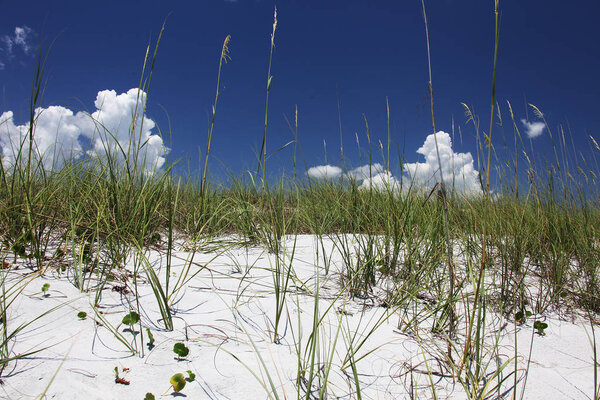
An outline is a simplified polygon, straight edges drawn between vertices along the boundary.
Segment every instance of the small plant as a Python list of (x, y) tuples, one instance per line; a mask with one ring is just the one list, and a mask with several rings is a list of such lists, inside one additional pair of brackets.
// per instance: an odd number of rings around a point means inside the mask
[(525, 322), (525, 319), (530, 317), (532, 316), (532, 312), (527, 310), (520, 310), (522, 311), (518, 311), (515, 315), (515, 318), (516, 322), (521, 323)]
[(533, 326), (537, 331), (536, 333), (542, 336), (546, 335), (545, 334), (545, 329), (548, 328), (548, 324), (540, 321), (535, 321)]
[(115, 374), (115, 383), (119, 384), (128, 385), (130, 384), (130, 381), (126, 380), (123, 378), (119, 377), (118, 367), (116, 367), (114, 368)]
[(189, 353), (189, 348), (184, 345), (184, 344), (179, 342), (175, 344), (173, 348), (173, 352), (178, 356), (178, 360), (188, 355)]
[(148, 338), (148, 342), (147, 345), (150, 350), (154, 347), (154, 344), (155, 340), (149, 328), (146, 329), (146, 330)]
[(170, 378), (170, 382), (173, 388), (174, 392), (179, 392), (185, 387), (186, 383), (186, 379), (185, 379), (183, 374), (181, 373), (177, 373)]
[(123, 324), (128, 325), (131, 327), (137, 323), (138, 323), (140, 319), (139, 314), (137, 314), (137, 313), (133, 311), (123, 317), (122, 322)]
[(123, 324), (128, 325), (128, 328), (123, 330), (125, 331), (129, 330), (131, 334), (135, 337), (137, 333), (134, 327), (134, 325), (140, 321), (140, 319), (139, 314), (133, 311), (131, 311), (131, 312), (123, 317), (122, 322)]
[(78, 312), (77, 317), (81, 320), (82, 320), (86, 319), (87, 315), (87, 313), (83, 311), (79, 311), (81, 312)]
[(146, 394), (144, 398), (144, 400), (155, 400), (155, 396), (151, 393), (150, 392), (146, 393)]
[(44, 297), (48, 297), (49, 295), (48, 290), (49, 292), (50, 284), (48, 283), (44, 283), (41, 288), (41, 292), (42, 292)]
[(187, 370), (188, 377), (186, 379), (187, 382), (193, 382), (195, 379), (195, 375), (191, 370)]

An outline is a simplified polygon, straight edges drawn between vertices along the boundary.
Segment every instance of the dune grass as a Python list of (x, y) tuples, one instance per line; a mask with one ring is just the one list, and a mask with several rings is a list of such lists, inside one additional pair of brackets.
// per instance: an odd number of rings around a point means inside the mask
[[(324, 398), (341, 389), (328, 387), (328, 377), (335, 367), (349, 376), (351, 398), (362, 398), (359, 375), (361, 359), (373, 349), (367, 349), (367, 340), (385, 321), (398, 318), (398, 329), (406, 333), (427, 330), (443, 337), (448, 347), (437, 352), (445, 371), (434, 371), (427, 358), (424, 363), (430, 377), (435, 373), (449, 373), (471, 398), (486, 398), (512, 380), (512, 394), (526, 398), (526, 381), (517, 380), (518, 373), (529, 366), (516, 363), (508, 374), (509, 363), (495, 364), (495, 350), (484, 342), (492, 312), (515, 325), (540, 319), (550, 310), (584, 310), (593, 327), (600, 312), (600, 214), (597, 179), (600, 171), (584, 158), (571, 155), (561, 128), (559, 140), (553, 140), (555, 157), (544, 164), (524, 144), (509, 103), (508, 107), (514, 142), (514, 157), (492, 165), (494, 115), (502, 115), (492, 88), (489, 134), (478, 145), (482, 155), (487, 149), (487, 161), (479, 166), (483, 195), (463, 195), (442, 182), (441, 195), (432, 195), (434, 188), (417, 188), (413, 182), (402, 182), (402, 187), (362, 188), (352, 179), (318, 180), (296, 176), (269, 184), (266, 173), (268, 104), (276, 23), (275, 14), (269, 59), (264, 133), (257, 171), (248, 174), (252, 179), (236, 178), (227, 186), (211, 181), (208, 166), (223, 63), (228, 61), (230, 36), (226, 36), (220, 56), (216, 91), (201, 177), (175, 177), (172, 163), (150, 174), (143, 170), (144, 142), (127, 148), (107, 145), (107, 157), (69, 162), (60, 170), (48, 170), (35, 150), (35, 107), (41, 102), (43, 62), (38, 62), (31, 100), (30, 130), (20, 145), (19, 157), (12, 166), (0, 161), (0, 233), (3, 243), (0, 277), (2, 287), (1, 310), (0, 373), (6, 364), (25, 354), (11, 354), (10, 343), (24, 326), (12, 327), (9, 318), (12, 303), (31, 279), (10, 280), (12, 263), (22, 260), (37, 276), (52, 268), (60, 271), (82, 292), (91, 294), (97, 318), (133, 353), (144, 357), (144, 323), (138, 322), (140, 335), (131, 341), (101, 315), (102, 290), (109, 281), (129, 288), (129, 310), (142, 313), (137, 287), (142, 276), (148, 280), (161, 313), (160, 325), (166, 330), (173, 330), (172, 309), (182, 287), (204, 268), (194, 262), (194, 253), (210, 249), (219, 253), (232, 246), (262, 247), (268, 252), (273, 283), (272, 297), (276, 305), (270, 340), (279, 344), (279, 324), (289, 319), (298, 361), (297, 398)], [(321, 306), (320, 278), (340, 273), (334, 299), (346, 302), (369, 300), (386, 310), (377, 320), (361, 322), (361, 331), (349, 327), (342, 311), (336, 318), (339, 323), (330, 338), (321, 323), (327, 314), (333, 314), (333, 305)], [(315, 282), (298, 282), (293, 266), (296, 239), (301, 234), (315, 235)], [(297, 301), (299, 292), (313, 296), (313, 324), (305, 328), (286, 313), (288, 303)], [(184, 273), (173, 283), (170, 272), (176, 237), (183, 237), (192, 254), (185, 262)], [(142, 77), (151, 63), (147, 77), (140, 81), (140, 90), (147, 94), (162, 29), (151, 60), (148, 46)], [(164, 277), (148, 260), (145, 252), (158, 249), (167, 258)], [(263, 359), (259, 358), (270, 382), (262, 385), (272, 398), (280, 398)], [(345, 345), (343, 363), (334, 366), (334, 352)], [(477, 118), (467, 107), (467, 116), (479, 138)], [(332, 251), (341, 255), (342, 264), (331, 268)], [(495, 54), (498, 47), (498, 1), (496, 3)], [(293, 158), (296, 167), (296, 150), (301, 141), (296, 128)], [(101, 126), (97, 127), (107, 141), (117, 140)], [(595, 360), (595, 392), (589, 396), (600, 397)], [(596, 360), (595, 329), (590, 352)], [(430, 91), (434, 132), (433, 93), (430, 74)], [(388, 138), (386, 162), (389, 167), (390, 145)], [(368, 135), (369, 160), (374, 155)], [(333, 249), (328, 251), (325, 241), (333, 242)], [(436, 387), (431, 383), (431, 394), (436, 397)], [(131, 126), (132, 135), (142, 127)]]

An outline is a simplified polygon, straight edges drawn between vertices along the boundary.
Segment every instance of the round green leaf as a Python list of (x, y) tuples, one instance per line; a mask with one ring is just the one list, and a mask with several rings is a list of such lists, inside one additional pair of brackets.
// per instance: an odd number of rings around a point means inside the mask
[(171, 377), (170, 382), (173, 387), (174, 392), (179, 392), (185, 387), (186, 383), (186, 381), (182, 373), (177, 373)]
[(136, 324), (140, 319), (139, 314), (136, 314), (138, 313), (131, 311), (133, 312), (131, 312), (123, 317), (122, 322), (122, 323), (126, 325), (131, 325), (129, 326)]
[(173, 348), (174, 353), (178, 355), (180, 357), (184, 357), (188, 355), (189, 353), (189, 348), (187, 347), (182, 343), (176, 343)]
[(196, 376), (191, 370), (187, 370), (188, 378), (185, 379), (189, 382), (193, 382), (194, 381)]

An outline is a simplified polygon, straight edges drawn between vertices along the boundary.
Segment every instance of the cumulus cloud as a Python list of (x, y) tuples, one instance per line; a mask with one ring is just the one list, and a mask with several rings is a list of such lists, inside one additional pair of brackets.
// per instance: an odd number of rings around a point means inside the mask
[[(91, 158), (106, 160), (110, 157), (122, 165), (126, 159), (135, 163), (148, 173), (164, 166), (167, 151), (161, 137), (151, 132), (156, 123), (142, 114), (146, 93), (137, 89), (133, 89), (119, 95), (111, 89), (99, 92), (95, 102), (96, 111), (91, 114), (80, 112), (76, 113), (64, 107), (54, 106), (35, 109), (33, 157), (47, 170), (56, 170), (62, 168), (68, 160), (76, 160), (86, 154)], [(0, 144), (3, 166), (8, 168), (16, 163), (20, 152), (22, 161), (26, 158), (29, 151), (29, 123), (15, 125), (13, 112), (9, 111), (0, 115)], [(91, 145), (84, 148), (85, 141)], [(134, 151), (139, 148), (139, 152)]]
[[(404, 163), (403, 177), (395, 177), (380, 164), (364, 165), (348, 172), (344, 175), (361, 183), (359, 187), (363, 189), (370, 189), (399, 192), (401, 188), (401, 181), (403, 181), (402, 189), (406, 190), (411, 186), (415, 189), (430, 190), (440, 179), (440, 171), (435, 144), (435, 138), (437, 137), (441, 163), (441, 167), (446, 186), (450, 190), (469, 195), (482, 193), (478, 173), (475, 169), (472, 155), (468, 153), (455, 153), (452, 147), (451, 137), (448, 133), (441, 131), (434, 135), (430, 134), (417, 152), (425, 157), (425, 162)], [(335, 168), (338, 175), (342, 172), (338, 167), (326, 166), (331, 169)], [(311, 168), (309, 171), (315, 168), (323, 168), (324, 166)]]
[(355, 168), (347, 172), (346, 175), (349, 178), (359, 181), (371, 178), (379, 174), (384, 172), (384, 168), (380, 163), (376, 163), (369, 166), (368, 164), (360, 167)]
[(440, 181), (440, 171), (435, 144), (435, 138), (437, 137), (442, 172), (445, 182), (447, 188), (466, 194), (477, 194), (481, 193), (481, 187), (479, 181), (479, 174), (475, 169), (472, 155), (469, 153), (455, 153), (452, 148), (452, 142), (449, 134), (440, 130), (435, 134), (428, 135), (423, 146), (416, 151), (425, 157), (425, 162), (407, 163), (404, 165), (408, 180), (410, 182), (417, 187), (427, 188), (431, 188), (436, 182)]
[(307, 172), (308, 176), (314, 179), (330, 179), (338, 177), (342, 174), (342, 169), (338, 167), (329, 165), (322, 165), (309, 168)]
[(401, 186), (400, 181), (392, 175), (389, 171), (385, 171), (373, 176), (370, 178), (365, 178), (359, 188), (367, 190), (372, 188), (373, 190), (382, 191), (389, 191), (396, 192), (400, 190)]
[(531, 139), (540, 136), (543, 132), (545, 128), (545, 123), (541, 122), (535, 122), (531, 123), (524, 119), (521, 119), (521, 121), (526, 130), (525, 132), (527, 136)]
[[(35, 109), (34, 136), (32, 154), (35, 160), (41, 160), (43, 167), (48, 170), (62, 167), (66, 160), (79, 158), (84, 152), (78, 139), (82, 132), (80, 127), (85, 117), (81, 112), (76, 115), (69, 109), (59, 106), (51, 106), (47, 108), (39, 108)], [(0, 115), (0, 146), (2, 150), (2, 161), (4, 168), (15, 164), (20, 153), (21, 160), (25, 160), (29, 152), (29, 123), (22, 125), (14, 125), (13, 112), (9, 111)]]
[[(384, 172), (384, 168), (380, 163), (376, 163), (369, 166), (368, 164), (363, 166), (358, 167), (344, 173), (344, 176), (352, 180), (361, 181), (368, 179)], [(328, 165), (319, 165), (308, 169), (307, 173), (311, 178), (320, 179), (329, 179), (341, 176), (343, 172), (342, 169), (336, 166)]]
[[(148, 171), (161, 168), (165, 162), (166, 151), (162, 138), (151, 133), (156, 123), (142, 114), (147, 93), (134, 88), (125, 93), (117, 95), (115, 90), (105, 90), (98, 93), (95, 103), (97, 110), (91, 114), (92, 119), (87, 121), (87, 125), (83, 130), (83, 134), (92, 140), (92, 148), (86, 153), (91, 157), (105, 159), (110, 156), (122, 163), (127, 157), (131, 162), (135, 156), (138, 164)], [(136, 156), (132, 150), (141, 147), (141, 153)]]

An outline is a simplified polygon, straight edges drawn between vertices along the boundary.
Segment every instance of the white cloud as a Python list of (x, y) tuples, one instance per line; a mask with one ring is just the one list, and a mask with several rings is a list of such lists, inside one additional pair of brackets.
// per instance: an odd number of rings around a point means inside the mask
[(545, 123), (541, 122), (535, 122), (531, 123), (524, 119), (520, 119), (522, 123), (526, 129), (526, 135), (531, 139), (540, 136), (543, 132), (545, 128)]
[(109, 156), (114, 157), (121, 163), (127, 158), (131, 161), (136, 157), (133, 151), (139, 145), (142, 151), (137, 156), (137, 164), (142, 166), (147, 171), (161, 168), (164, 164), (166, 152), (162, 138), (152, 133), (155, 123), (150, 119), (142, 115), (146, 94), (142, 91), (135, 88), (119, 95), (113, 90), (105, 90), (98, 93), (95, 103), (97, 110), (91, 116), (95, 125), (90, 121), (82, 133), (92, 140), (92, 148), (86, 153), (91, 157), (105, 159)]
[(14, 43), (18, 46), (20, 46), (25, 53), (29, 55), (32, 51), (32, 46), (28, 43), (28, 39), (31, 35), (32, 29), (26, 26), (21, 27), (16, 27), (15, 30)]
[[(362, 181), (360, 188), (364, 189), (391, 190), (399, 193), (401, 180), (403, 181), (402, 189), (406, 191), (410, 186), (417, 190), (429, 190), (440, 180), (438, 160), (435, 145), (435, 137), (437, 137), (443, 175), (447, 189), (470, 195), (482, 193), (478, 173), (475, 169), (472, 155), (468, 153), (455, 153), (452, 148), (451, 138), (446, 132), (440, 131), (435, 136), (432, 134), (428, 135), (423, 145), (416, 151), (425, 157), (425, 162), (405, 163), (402, 178), (395, 177), (380, 164), (364, 165), (349, 171), (344, 175), (357, 181)], [(338, 177), (341, 171), (338, 167), (328, 166), (312, 167), (309, 171), (326, 167), (336, 171)]]
[(26, 26), (16, 27), (13, 35), (4, 35), (1, 39), (5, 46), (6, 51), (10, 57), (12, 55), (15, 47), (21, 48), (24, 53), (28, 55), (32, 53), (33, 49), (30, 43), (30, 39), (33, 33), (32, 29)]
[(11, 37), (7, 35), (5, 35), (0, 38), (0, 39), (4, 45), (4, 47), (2, 50), (7, 52), (10, 55), (12, 55), (13, 49), (13, 41)]
[[(136, 162), (145, 172), (150, 173), (164, 165), (167, 151), (161, 137), (152, 133), (155, 123), (150, 119), (142, 115), (146, 94), (138, 89), (133, 89), (119, 95), (111, 89), (99, 92), (95, 102), (96, 110), (91, 115), (81, 112), (75, 114), (69, 109), (59, 106), (51, 106), (47, 108), (38, 108), (35, 112), (33, 156), (35, 160), (41, 160), (43, 167), (48, 170), (62, 168), (67, 160), (76, 160), (86, 154), (92, 158), (106, 160), (109, 155), (122, 165), (126, 158), (133, 162), (135, 154), (134, 149), (140, 148)], [(23, 158), (27, 156), (29, 147), (29, 123), (15, 125), (13, 112), (9, 111), (0, 115), (0, 145), (2, 152), (2, 162), (4, 167), (9, 167), (15, 164), (20, 150)], [(84, 137), (92, 143), (90, 149), (84, 149), (82, 143)]]
[[(363, 166), (358, 167), (346, 172), (343, 176), (357, 181), (361, 181), (368, 179), (384, 172), (384, 168), (380, 163), (376, 163), (369, 166), (368, 164)], [(320, 179), (329, 179), (339, 177), (343, 173), (342, 169), (336, 166), (328, 165), (319, 165), (308, 169), (307, 173), (311, 178)]]
[(342, 174), (342, 169), (338, 167), (329, 165), (322, 165), (309, 168), (307, 172), (308, 176), (315, 179), (330, 179), (338, 177)]
[(367, 179), (384, 172), (384, 168), (380, 163), (376, 163), (369, 166), (368, 164), (360, 167), (355, 168), (347, 172), (346, 176), (352, 179), (359, 181)]
[(373, 176), (372, 178), (365, 178), (359, 188), (362, 189), (368, 189), (372, 188), (379, 191), (390, 191), (395, 192), (399, 191), (401, 186), (399, 180), (392, 175), (389, 171), (385, 171)]
[[(35, 160), (42, 160), (43, 167), (47, 170), (61, 168), (66, 160), (79, 158), (84, 153), (78, 138), (81, 133), (80, 125), (81, 115), (74, 116), (72, 110), (59, 106), (51, 106), (47, 108), (37, 108), (35, 112), (34, 133), (34, 143), (32, 154)], [(22, 163), (26, 160), (29, 152), (29, 122), (23, 125), (15, 125), (12, 112), (8, 111), (0, 115), (0, 146), (2, 150), (2, 162), (4, 167), (8, 167), (14, 164), (19, 156), (20, 150)]]
[(475, 169), (472, 155), (469, 153), (454, 153), (450, 136), (447, 132), (439, 131), (435, 135), (431, 134), (427, 137), (422, 147), (417, 150), (417, 153), (422, 154), (425, 158), (425, 162), (407, 163), (404, 165), (407, 175), (407, 181), (410, 182), (418, 188), (432, 188), (434, 184), (440, 180), (439, 173), (439, 167), (435, 143), (435, 138), (437, 137), (440, 158), (443, 176), (447, 189), (453, 189), (464, 194), (477, 194), (481, 193), (481, 188), (478, 173)]

